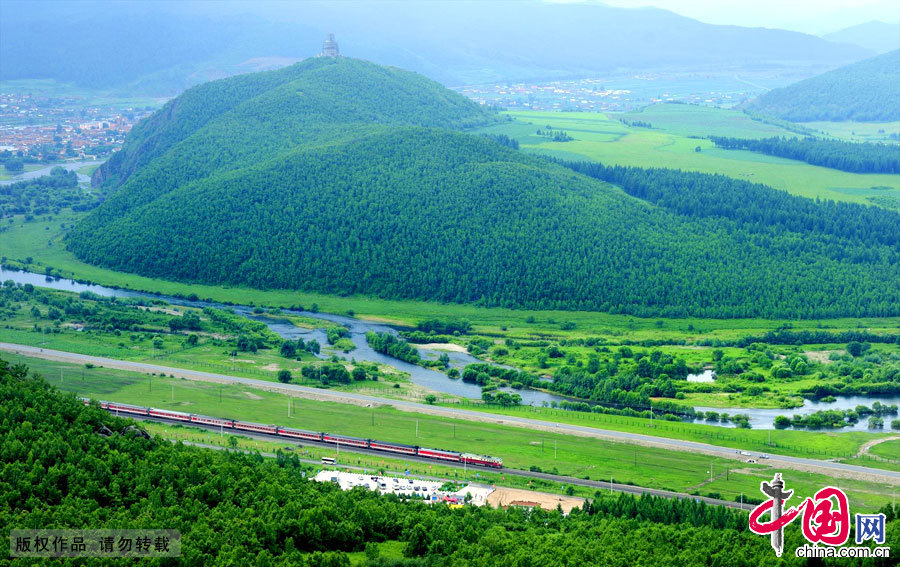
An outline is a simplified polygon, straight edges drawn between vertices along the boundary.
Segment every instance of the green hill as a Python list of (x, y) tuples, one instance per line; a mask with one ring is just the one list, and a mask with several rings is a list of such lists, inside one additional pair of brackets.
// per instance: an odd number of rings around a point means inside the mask
[[(201, 103), (232, 83), (225, 81), (194, 89), (141, 126), (108, 172), (112, 195), (69, 234), (68, 246), (82, 259), (111, 268), (160, 278), (337, 293), (544, 308), (601, 310), (649, 315), (764, 316), (882, 315), (900, 313), (900, 265), (896, 213), (858, 206), (826, 207), (761, 186), (747, 195), (778, 196), (779, 215), (733, 213), (747, 204), (738, 199), (722, 200), (744, 182), (702, 175), (703, 192), (671, 199), (692, 204), (685, 210), (631, 188), (629, 192), (537, 157), (526, 155), (493, 140), (449, 129), (494, 119), (478, 107), (418, 77), (351, 60), (317, 60), (284, 70), (284, 75), (260, 74), (269, 90), (240, 77), (234, 89), (260, 93), (222, 106), (215, 116)], [(698, 184), (695, 173), (656, 178), (635, 170), (640, 183), (663, 184), (667, 194)], [(870, 226), (886, 226), (877, 239), (865, 236)]]
[(775, 89), (763, 95), (748, 105), (749, 110), (794, 121), (891, 121), (900, 120), (900, 50), (896, 50), (813, 77), (783, 88)]

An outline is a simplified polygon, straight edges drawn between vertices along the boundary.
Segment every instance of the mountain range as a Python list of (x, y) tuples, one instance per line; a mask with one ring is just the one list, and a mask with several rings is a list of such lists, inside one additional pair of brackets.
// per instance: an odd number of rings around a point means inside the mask
[(874, 121), (879, 122), (900, 120), (900, 49), (845, 66), (782, 88), (771, 90), (747, 104), (747, 108), (752, 111), (794, 121)]
[(534, 1), (461, 3), (441, 1), (421, 3), (412, 11), (408, 2), (178, 2), (21, 2), (7, 0), (0, 23), (0, 50), (5, 55), (0, 80), (50, 78), (87, 87), (174, 95), (189, 86), (236, 73), (277, 67), (318, 53), (327, 32), (335, 32), (344, 54), (412, 70), (449, 85), (528, 79), (544, 79), (676, 67), (681, 71), (785, 70), (807, 76), (873, 55), (870, 49), (795, 32), (705, 24), (658, 8), (625, 9), (593, 3), (567, 4)]

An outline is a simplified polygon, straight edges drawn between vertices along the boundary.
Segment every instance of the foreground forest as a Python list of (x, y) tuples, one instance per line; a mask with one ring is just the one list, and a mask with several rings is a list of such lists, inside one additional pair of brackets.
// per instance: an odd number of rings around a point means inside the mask
[[(788, 553), (781, 561), (774, 557), (767, 538), (749, 533), (744, 514), (689, 501), (625, 496), (599, 498), (565, 518), (560, 513), (468, 507), (457, 509), (381, 496), (359, 489), (348, 492), (307, 480), (302, 474), (311, 470), (293, 455), (269, 459), (251, 453), (210, 451), (138, 435), (129, 420), (112, 417), (96, 406), (86, 407), (71, 396), (57, 392), (41, 378), (0, 359), (0, 528), (52, 525), (59, 528), (134, 527), (181, 530), (183, 557), (160, 560), (158, 565), (274, 565), (349, 566), (348, 552), (365, 551), (366, 565), (490, 565), (541, 566), (603, 564), (654, 565), (804, 565)], [(900, 547), (894, 508), (883, 509), (889, 518), (887, 546)], [(404, 553), (399, 557), (380, 556), (380, 542), (400, 541)], [(802, 544), (799, 529), (786, 529), (786, 548)], [(889, 565), (885, 560), (860, 562), (841, 559), (833, 565)], [(34, 564), (32, 560), (19, 559), (13, 565)]]

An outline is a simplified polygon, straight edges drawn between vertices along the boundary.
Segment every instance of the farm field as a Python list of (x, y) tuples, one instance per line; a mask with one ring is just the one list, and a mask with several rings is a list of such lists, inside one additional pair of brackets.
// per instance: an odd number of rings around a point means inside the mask
[[(799, 135), (779, 126), (755, 121), (738, 111), (670, 104), (651, 107), (638, 112), (615, 115), (595, 113), (569, 113), (520, 111), (508, 112), (511, 122), (480, 129), (482, 133), (504, 134), (519, 141), (521, 149), (568, 160), (591, 160), (610, 165), (671, 168), (724, 175), (766, 185), (805, 197), (872, 204), (870, 197), (900, 198), (900, 175), (850, 173), (747, 151), (719, 149), (705, 136), (716, 135), (752, 138)], [(567, 142), (556, 142), (535, 133), (548, 126), (565, 132), (574, 139)], [(617, 118), (631, 122), (651, 123), (652, 128), (626, 125)]]

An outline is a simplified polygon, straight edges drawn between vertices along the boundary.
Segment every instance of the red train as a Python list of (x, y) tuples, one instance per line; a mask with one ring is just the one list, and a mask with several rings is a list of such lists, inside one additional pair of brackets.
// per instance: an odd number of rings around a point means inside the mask
[[(488, 467), (498, 469), (502, 469), (502, 459), (497, 457), (436, 449), (341, 435), (310, 431), (201, 415), (132, 405), (115, 402), (99, 401), (102, 408), (113, 413), (139, 415), (171, 420), (272, 435), (303, 440), (330, 443), (340, 446), (362, 448), (409, 456), (416, 456), (444, 462), (464, 463), (468, 465)], [(80, 398), (88, 406), (91, 400)]]

